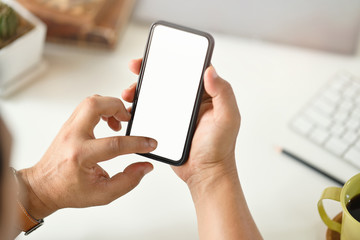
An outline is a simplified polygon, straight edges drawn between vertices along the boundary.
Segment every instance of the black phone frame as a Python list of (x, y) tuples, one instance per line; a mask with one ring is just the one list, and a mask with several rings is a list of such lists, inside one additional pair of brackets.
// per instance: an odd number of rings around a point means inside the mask
[(204, 89), (204, 84), (203, 79), (205, 71), (211, 64), (211, 59), (214, 47), (214, 38), (209, 34), (205, 32), (191, 28), (179, 25), (165, 21), (157, 21), (152, 24), (150, 28), (149, 36), (147, 42), (143, 59), (140, 70), (140, 72), (131, 111), (131, 118), (127, 125), (126, 136), (130, 136), (133, 121), (136, 111), (137, 101), (140, 93), (143, 77), (144, 72), (146, 65), (149, 51), (154, 30), (156, 26), (161, 25), (177, 29), (183, 31), (199, 35), (205, 37), (208, 41), (208, 47), (204, 63), (196, 97), (186, 139), (183, 150), (182, 157), (178, 160), (169, 159), (155, 154), (149, 153), (136, 153), (142, 156), (149, 158), (172, 165), (177, 166), (183, 165), (187, 160), (189, 156), (192, 140), (195, 130), (200, 106)]

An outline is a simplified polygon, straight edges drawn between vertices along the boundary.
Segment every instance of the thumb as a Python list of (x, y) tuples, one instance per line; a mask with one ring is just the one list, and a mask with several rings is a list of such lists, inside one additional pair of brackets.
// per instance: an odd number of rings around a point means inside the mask
[(214, 111), (217, 116), (232, 117), (239, 115), (239, 112), (234, 93), (230, 83), (219, 77), (215, 70), (213, 66), (209, 66), (205, 72), (204, 77), (204, 86), (205, 90), (212, 99), (213, 107), (214, 107)]
[(128, 166), (124, 171), (117, 174), (112, 177), (108, 182), (106, 191), (109, 195), (110, 200), (112, 201), (124, 195), (129, 192), (137, 186), (145, 175), (153, 170), (153, 165), (148, 162), (137, 162), (139, 163), (134, 163)]
[(153, 151), (157, 146), (157, 141), (153, 139), (145, 137), (133, 136), (116, 136), (104, 138), (94, 139), (88, 141), (85, 146), (86, 149), (84, 159), (90, 159), (86, 162), (92, 164), (111, 159), (120, 155), (135, 153), (147, 153)]

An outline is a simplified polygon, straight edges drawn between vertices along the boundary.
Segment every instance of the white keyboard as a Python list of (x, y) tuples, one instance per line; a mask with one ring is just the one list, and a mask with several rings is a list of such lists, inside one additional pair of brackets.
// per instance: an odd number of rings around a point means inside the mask
[(335, 155), (341, 159), (348, 162), (356, 167), (360, 170), (360, 78), (354, 76), (348, 73), (338, 73), (334, 78), (329, 81), (326, 85), (294, 119), (291, 123), (291, 128), (314, 143)]

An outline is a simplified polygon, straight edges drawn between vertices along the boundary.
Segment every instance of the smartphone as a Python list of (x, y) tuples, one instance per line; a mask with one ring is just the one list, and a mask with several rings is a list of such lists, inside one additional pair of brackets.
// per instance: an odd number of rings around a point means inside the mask
[(213, 37), (209, 34), (201, 31), (163, 21), (152, 23), (142, 63), (132, 108), (132, 117), (128, 124), (126, 135), (151, 137), (157, 140), (158, 146), (153, 152), (140, 155), (173, 165), (183, 165), (188, 158), (195, 128), (203, 91), (203, 76), (206, 69), (210, 64), (214, 43)]

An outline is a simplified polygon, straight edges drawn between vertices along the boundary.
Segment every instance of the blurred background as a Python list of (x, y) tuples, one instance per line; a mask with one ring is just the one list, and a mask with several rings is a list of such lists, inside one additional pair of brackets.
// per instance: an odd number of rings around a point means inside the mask
[[(336, 162), (344, 160), (343, 152), (340, 158), (315, 144), (314, 139), (308, 140), (292, 131), (290, 127), (293, 123), (309, 136), (312, 125), (301, 118), (299, 122), (294, 121), (306, 104), (315, 102), (313, 96), (322, 96), (320, 91), (341, 69), (348, 73), (337, 77), (348, 87), (345, 93), (336, 90), (337, 95), (331, 90), (329, 95), (336, 100), (330, 107), (323, 102), (317, 102), (316, 109), (332, 111), (340, 105), (345, 109), (339, 118), (345, 125), (337, 128), (336, 132), (354, 130), (350, 146), (360, 145), (360, 82), (359, 32), (360, 22), (360, 0), (136, 0), (0, 0), (15, 10), (19, 19), (15, 21), (13, 15), (5, 17), (18, 23), (15, 29), (6, 32), (0, 24), (0, 103), (1, 113), (13, 135), (14, 140), (12, 165), (18, 169), (32, 166), (40, 159), (64, 122), (83, 99), (94, 94), (121, 98), (121, 91), (138, 80), (128, 69), (129, 60), (143, 56), (151, 22), (164, 20), (206, 31), (214, 36), (215, 46), (212, 63), (223, 78), (230, 82), (234, 90), (242, 116), (241, 128), (236, 147), (237, 164), (240, 178), (250, 209), (265, 239), (300, 239), (317, 240), (324, 239), (327, 229), (318, 215), (316, 204), (323, 189), (335, 184), (331, 181), (276, 152), (273, 146), (288, 146), (307, 159), (318, 159), (321, 166), (332, 167), (335, 173), (340, 171)], [(83, 209), (64, 209), (46, 218), (46, 224), (27, 237), (21, 235), (17, 239), (95, 239), (176, 239), (198, 239), (195, 210), (186, 185), (178, 179), (167, 165), (153, 161), (155, 168), (134, 191), (107, 206)], [(122, 170), (131, 162), (148, 160), (136, 155), (125, 155), (100, 164), (112, 175)], [(94, 131), (97, 137), (125, 134), (126, 122), (119, 133), (115, 133), (101, 122)], [(360, 161), (344, 174), (344, 181), (360, 169)], [(321, 111), (316, 111), (313, 119), (332, 124), (333, 120), (326, 119)], [(331, 208), (334, 214), (341, 212), (336, 202)], [(360, 160), (360, 146), (352, 156)], [(339, 99), (351, 99), (351, 103), (338, 103)], [(349, 123), (350, 116), (357, 117)]]
[[(11, 37), (3, 35), (8, 39), (1, 40), (0, 45), (3, 49), (0, 53), (0, 95), (6, 95), (23, 82), (28, 82), (32, 74), (28, 72), (37, 65), (37, 69), (45, 69), (41, 61), (45, 33), (47, 42), (75, 45), (106, 48), (114, 50), (130, 22), (141, 25), (146, 26), (157, 20), (165, 20), (204, 30), (214, 34), (222, 34), (235, 37), (316, 50), (332, 53), (353, 56), (357, 54), (359, 43), (360, 9), (360, 0), (254, 0), (226, 0), (222, 1), (208, 0), (183, 1), (179, 0), (168, 1), (162, 0), (16, 0), (2, 0), (15, 6), (20, 13), (22, 21), (17, 30), (11, 30), (16, 34)], [(24, 39), (29, 38), (28, 43), (23, 40), (23, 44), (13, 41), (20, 38)], [(24, 34), (34, 25), (34, 31)], [(16, 49), (24, 49), (21, 55)], [(40, 19), (34, 18), (31, 13)], [(7, 44), (6, 48), (1, 46)], [(21, 80), (11, 80), (17, 78)]]
[(134, 12), (134, 20), (147, 23), (159, 19), (165, 19), (187, 25), (211, 31), (252, 38), (318, 49), (346, 54), (352, 54), (356, 51), (358, 40), (358, 34), (360, 23), (360, 0), (347, 0), (343, 1), (331, 0), (227, 0), (220, 1), (212, 0), (197, 0), (193, 1), (189, 0), (185, 1), (179, 0), (168, 1), (164, 0), (138, 0)]

